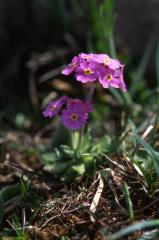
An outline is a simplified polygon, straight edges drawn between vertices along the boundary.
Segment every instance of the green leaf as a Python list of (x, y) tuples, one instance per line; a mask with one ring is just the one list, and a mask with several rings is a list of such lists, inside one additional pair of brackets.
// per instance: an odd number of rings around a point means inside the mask
[(159, 41), (157, 45), (156, 58), (156, 71), (157, 83), (157, 87), (159, 90)]
[(137, 239), (139, 240), (154, 240), (159, 239), (159, 233), (158, 229), (154, 229), (156, 230), (148, 231), (144, 232), (142, 236)]
[(128, 212), (129, 219), (133, 220), (134, 219), (134, 215), (132, 202), (131, 199), (130, 194), (127, 183), (125, 181), (124, 186), (124, 193), (125, 199), (127, 204)]
[(61, 151), (64, 155), (65, 158), (65, 156), (72, 157), (75, 155), (75, 151), (69, 146), (65, 145), (61, 145), (60, 148), (60, 153)]
[(89, 127), (83, 135), (83, 138), (82, 138), (80, 150), (83, 154), (90, 150), (92, 141), (91, 130)]
[(150, 138), (150, 143), (153, 147), (155, 143), (155, 137), (157, 129), (157, 127), (159, 120), (159, 110), (158, 110), (154, 124), (154, 126), (152, 130), (152, 132)]
[(7, 186), (3, 188), (2, 189), (0, 192), (0, 225), (2, 221), (4, 216), (4, 207), (3, 209), (4, 202), (5, 202), (17, 196), (21, 195), (21, 193), (20, 184), (17, 184), (13, 185)]
[(83, 160), (86, 165), (92, 162), (94, 158), (94, 155), (88, 154), (90, 153), (86, 153), (82, 155)]
[(159, 226), (159, 219), (155, 219), (155, 220), (144, 221), (136, 222), (136, 223), (122, 229), (118, 231), (118, 232), (108, 236), (109, 235), (105, 236), (107, 240), (115, 240), (120, 239), (136, 231), (139, 231), (146, 228), (150, 228), (154, 227)]
[[(138, 162), (138, 159), (136, 160), (136, 157), (135, 157), (135, 161), (133, 162), (134, 167), (138, 173), (139, 175), (144, 176), (144, 172), (145, 172), (144, 168), (143, 168), (142, 164)], [(138, 158), (139, 158), (139, 157)]]
[(83, 164), (78, 164), (80, 165), (76, 165), (72, 166), (72, 169), (76, 171), (79, 175), (83, 175), (85, 171), (85, 165)]
[(142, 145), (147, 152), (148, 152), (151, 157), (154, 164), (157, 175), (159, 176), (159, 153), (154, 150), (150, 145), (151, 144), (149, 144), (139, 136), (137, 135), (133, 135), (136, 140), (137, 144), (138, 144)]
[(107, 151), (109, 149), (111, 142), (111, 140), (109, 136), (103, 136), (105, 137), (101, 137), (100, 139), (101, 140), (97, 142), (92, 146), (91, 151), (92, 152), (96, 154), (97, 155)]
[(0, 196), (0, 227), (4, 216), (4, 205), (3, 207), (4, 204), (2, 198)]
[(21, 195), (21, 193), (20, 184), (14, 184), (16, 185), (12, 185), (4, 187), (0, 192), (0, 197), (1, 201), (5, 202), (6, 201), (10, 199), (19, 195)]
[(153, 50), (154, 48), (155, 40), (154, 36), (149, 38), (151, 39), (148, 42), (142, 57), (141, 58), (139, 65), (134, 75), (133, 74), (133, 79), (131, 80), (133, 80), (131, 85), (130, 88), (131, 95), (135, 93), (138, 88), (140, 84), (138, 84), (143, 78), (149, 61)]
[(51, 172), (55, 174), (59, 174), (65, 171), (69, 164), (68, 162), (57, 162), (53, 163), (54, 164), (44, 166), (44, 170), (49, 171), (47, 172)]
[(56, 162), (59, 158), (59, 156), (57, 152), (51, 152), (49, 153), (45, 153), (40, 155), (42, 161), (45, 165)]

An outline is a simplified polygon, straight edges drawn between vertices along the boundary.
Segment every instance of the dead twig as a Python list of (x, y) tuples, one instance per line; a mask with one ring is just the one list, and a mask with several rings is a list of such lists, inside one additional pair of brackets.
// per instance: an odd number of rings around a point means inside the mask
[[(114, 175), (112, 170), (110, 169), (105, 169), (106, 172), (107, 170), (108, 175), (105, 176), (104, 174), (105, 179), (108, 181), (109, 186), (112, 191), (116, 202), (119, 207), (124, 214), (126, 214), (127, 211), (126, 210), (120, 203), (119, 200), (118, 195), (114, 186), (113, 181), (112, 181), (110, 176), (114, 177), (112, 176)], [(103, 170), (102, 172), (104, 172)]]
[[(100, 172), (98, 176), (99, 182), (99, 184), (97, 190), (95, 194), (92, 202), (90, 208), (90, 212), (94, 214), (96, 212), (99, 201), (104, 187), (104, 183), (102, 178), (100, 174)], [(90, 218), (92, 222), (95, 222), (95, 220), (91, 214)]]
[(157, 202), (159, 201), (159, 199), (156, 199), (149, 204), (140, 209), (134, 210), (134, 213), (139, 213), (149, 208)]
[(39, 226), (40, 229), (42, 229), (47, 225), (53, 220), (57, 218), (58, 217), (59, 217), (64, 214), (68, 214), (76, 211), (80, 209), (81, 208), (83, 207), (81, 206), (79, 206), (75, 208), (68, 211), (68, 209), (70, 206), (65, 209), (67, 210), (60, 211), (62, 212), (58, 214), (53, 216), (46, 221), (42, 226)]
[(118, 163), (117, 163), (114, 161), (109, 157), (105, 154), (102, 154), (104, 157), (117, 167), (123, 172), (124, 170), (125, 172), (125, 168), (121, 165)]
[(43, 176), (39, 173), (34, 171), (30, 168), (23, 168), (23, 167), (16, 164), (10, 163), (5, 163), (2, 165), (7, 166), (14, 169), (19, 172), (26, 175), (28, 178), (28, 180), (37, 180), (44, 188), (48, 193), (50, 189), (50, 188), (43, 180)]

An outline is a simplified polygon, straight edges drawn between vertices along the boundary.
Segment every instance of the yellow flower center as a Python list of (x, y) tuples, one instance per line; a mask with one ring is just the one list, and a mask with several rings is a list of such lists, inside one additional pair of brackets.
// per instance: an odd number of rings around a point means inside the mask
[(73, 121), (77, 121), (78, 119), (78, 115), (76, 113), (72, 113), (70, 117), (71, 120)]
[(93, 57), (88, 55), (84, 57), (86, 58), (84, 59), (89, 59)]
[(78, 64), (76, 63), (71, 63), (71, 67), (74, 68), (78, 66)]
[(55, 109), (55, 106), (51, 106), (50, 109), (52, 113)]
[(107, 66), (110, 61), (108, 58), (106, 58), (102, 61), (104, 62), (103, 65), (106, 66)]
[(107, 81), (111, 81), (112, 79), (112, 75), (107, 75), (106, 77)]
[(92, 73), (91, 70), (92, 69), (87, 68), (89, 69), (85, 69), (84, 72), (86, 75), (90, 75)]

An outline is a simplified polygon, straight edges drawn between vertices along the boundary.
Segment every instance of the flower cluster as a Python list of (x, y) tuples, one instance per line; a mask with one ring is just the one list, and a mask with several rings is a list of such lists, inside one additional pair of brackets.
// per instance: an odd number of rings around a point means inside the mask
[[(62, 72), (64, 75), (68, 75), (74, 73), (77, 80), (83, 83), (93, 82), (97, 80), (105, 88), (111, 87), (116, 88), (120, 88), (124, 91), (126, 91), (126, 86), (123, 79), (123, 75), (124, 65), (120, 63), (117, 59), (112, 59), (106, 54), (94, 54), (92, 53), (88, 54), (82, 53), (73, 58), (72, 61)], [(74, 100), (66, 96), (62, 97), (55, 101), (51, 101), (43, 113), (44, 117), (49, 117), (51, 118), (58, 114), (60, 115), (61, 121), (65, 127), (74, 130), (78, 130), (87, 122), (88, 118), (88, 113), (92, 111), (92, 106), (90, 102), (91, 98), (88, 93), (87, 99), (89, 99), (88, 101), (84, 102), (78, 99)], [(89, 91), (91, 92), (92, 87)]]
[(88, 54), (82, 53), (73, 58), (71, 63), (62, 71), (62, 74), (67, 75), (74, 73), (77, 80), (82, 82), (83, 83), (93, 82), (97, 80), (99, 81), (101, 85), (105, 88), (113, 87), (114, 88), (120, 88), (124, 91), (126, 91), (126, 86), (123, 79), (123, 73), (124, 65), (120, 63), (117, 59), (113, 59), (111, 58), (106, 54)]
[(78, 99), (72, 99), (68, 97), (64, 96), (54, 101), (51, 101), (47, 107), (43, 112), (43, 116), (45, 117), (49, 117), (51, 118), (58, 114), (61, 116), (61, 121), (64, 126), (72, 130), (77, 130), (79, 129), (87, 122), (88, 118), (88, 113), (92, 111), (92, 104), (89, 102), (88, 101), (84, 102)]

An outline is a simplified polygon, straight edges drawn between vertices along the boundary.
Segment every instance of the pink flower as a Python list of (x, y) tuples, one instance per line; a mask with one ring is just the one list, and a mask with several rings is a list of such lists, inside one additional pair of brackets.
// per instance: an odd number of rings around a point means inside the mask
[(89, 53), (91, 54), (80, 53), (79, 56), (79, 58), (87, 61), (87, 62), (91, 62), (94, 61), (95, 58), (97, 54)]
[(119, 69), (118, 71), (120, 72), (118, 73), (120, 77), (121, 83), (120, 81), (120, 86), (123, 92), (124, 91), (125, 93), (126, 89), (126, 85), (123, 78), (124, 65), (122, 65)]
[(82, 82), (85, 83), (95, 81), (99, 76), (98, 68), (98, 64), (93, 62), (83, 62), (81, 63), (80, 63), (79, 67), (76, 68), (75, 75), (77, 80)]
[(77, 130), (81, 128), (86, 122), (88, 118), (88, 112), (86, 107), (84, 103), (80, 100), (71, 100), (70, 102), (69, 100), (67, 107), (62, 111), (61, 120), (64, 126), (72, 130)]
[(72, 63), (68, 65), (69, 66), (65, 68), (62, 73), (66, 75), (68, 75), (73, 72), (74, 72), (77, 81), (81, 81), (83, 83), (93, 82), (97, 80), (101, 83), (104, 88), (114, 87), (115, 88), (119, 88), (119, 87), (124, 91), (126, 91), (126, 86), (123, 79), (123, 73), (124, 65), (121, 64), (119, 60), (115, 59), (113, 59), (106, 54), (103, 53), (99, 54), (97, 54), (92, 53), (88, 54), (82, 53), (77, 56), (73, 58)]
[(121, 63), (116, 59), (114, 59), (110, 58), (107, 54), (96, 54), (95, 58), (94, 60), (99, 63), (101, 63), (104, 67), (108, 67), (115, 70), (116, 69), (120, 67), (121, 67)]
[(111, 68), (104, 68), (106, 69), (102, 72), (100, 78), (99, 76), (99, 81), (105, 89), (106, 88), (112, 87), (115, 88), (119, 88), (122, 84), (120, 73), (119, 71), (110, 69)]
[(43, 115), (44, 117), (48, 117), (52, 118), (53, 117), (60, 111), (64, 104), (67, 99), (67, 97), (65, 96), (62, 97), (54, 101), (52, 101), (48, 104), (47, 108), (43, 111)]
[(83, 124), (85, 124), (88, 118), (88, 113), (92, 111), (93, 109), (93, 107), (91, 103), (87, 101), (85, 102), (84, 102), (78, 99), (72, 99), (68, 97), (65, 96), (55, 101), (51, 101), (44, 112), (43, 111), (43, 116), (45, 117), (49, 117), (51, 118), (58, 114), (60, 115), (61, 119), (62, 122), (64, 126), (72, 130), (75, 130), (80, 129)]
[(76, 56), (72, 59), (72, 61), (62, 72), (62, 74), (67, 75), (71, 74), (76, 68), (79, 64), (80, 60), (80, 58)]

